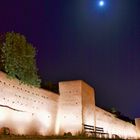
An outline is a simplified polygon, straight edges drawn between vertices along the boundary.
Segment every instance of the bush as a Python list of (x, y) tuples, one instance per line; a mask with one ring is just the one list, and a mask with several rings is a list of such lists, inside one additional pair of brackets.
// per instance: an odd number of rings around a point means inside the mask
[(10, 129), (7, 127), (2, 127), (0, 131), (2, 133), (0, 134), (6, 135), (10, 135)]
[(72, 136), (72, 133), (71, 132), (67, 132), (67, 134), (65, 131), (64, 136)]

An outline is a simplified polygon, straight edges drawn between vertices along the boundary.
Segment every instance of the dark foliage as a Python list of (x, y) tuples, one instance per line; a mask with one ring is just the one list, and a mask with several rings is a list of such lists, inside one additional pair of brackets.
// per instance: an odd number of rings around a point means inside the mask
[(3, 34), (0, 37), (0, 70), (1, 70), (7, 73), (10, 77), (19, 79), (22, 82), (26, 84), (37, 86), (40, 86), (40, 83), (41, 81), (38, 76), (37, 73), (36, 60), (35, 62), (36, 49), (31, 45), (33, 44), (28, 43), (25, 37), (26, 36), (20, 35), (22, 34), (11, 32), (12, 33), (8, 32), (9, 33)]

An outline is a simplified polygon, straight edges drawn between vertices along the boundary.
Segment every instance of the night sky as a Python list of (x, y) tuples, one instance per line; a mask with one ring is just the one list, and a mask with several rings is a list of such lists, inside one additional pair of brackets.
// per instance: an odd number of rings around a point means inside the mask
[(96, 92), (96, 104), (101, 107), (106, 108), (114, 107), (125, 115), (132, 118), (136, 117), (140, 117), (140, 42), (140, 0), (104, 0), (105, 4), (102, 8), (98, 4), (99, 0), (0, 0), (0, 32), (14, 31), (25, 35), (29, 41), (38, 49), (37, 58), (37, 63), (39, 70), (39, 75), (43, 80), (55, 82), (66, 80), (71, 80), (82, 79), (95, 88)]

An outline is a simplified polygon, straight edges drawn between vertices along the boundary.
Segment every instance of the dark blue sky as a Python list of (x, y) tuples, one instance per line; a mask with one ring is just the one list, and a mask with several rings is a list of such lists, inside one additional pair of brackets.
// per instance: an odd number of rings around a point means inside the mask
[(136, 117), (140, 117), (140, 111), (139, 107), (140, 103), (140, 6), (140, 0), (104, 0), (106, 4), (104, 7), (97, 6), (98, 0), (1, 0), (0, 5), (0, 31), (3, 32), (12, 31), (19, 32), (27, 37), (29, 42), (30, 42), (38, 49), (37, 62), (39, 70), (39, 74), (43, 80), (54, 81), (81, 79), (85, 81), (92, 86), (95, 87), (96, 93), (96, 104), (101, 107), (109, 108), (114, 107), (126, 115), (132, 118)]

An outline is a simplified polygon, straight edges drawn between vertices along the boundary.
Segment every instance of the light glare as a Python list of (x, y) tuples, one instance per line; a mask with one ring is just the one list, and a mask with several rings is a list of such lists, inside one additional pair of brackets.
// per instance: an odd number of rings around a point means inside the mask
[(0, 121), (4, 121), (6, 116), (6, 112), (5, 112), (1, 110), (0, 111)]
[(104, 2), (105, 1), (101, 0), (99, 3), (100, 6), (104, 6)]
[(37, 116), (37, 118), (40, 122), (42, 124), (46, 127), (49, 128), (51, 125), (51, 114), (48, 112), (40, 112)]

